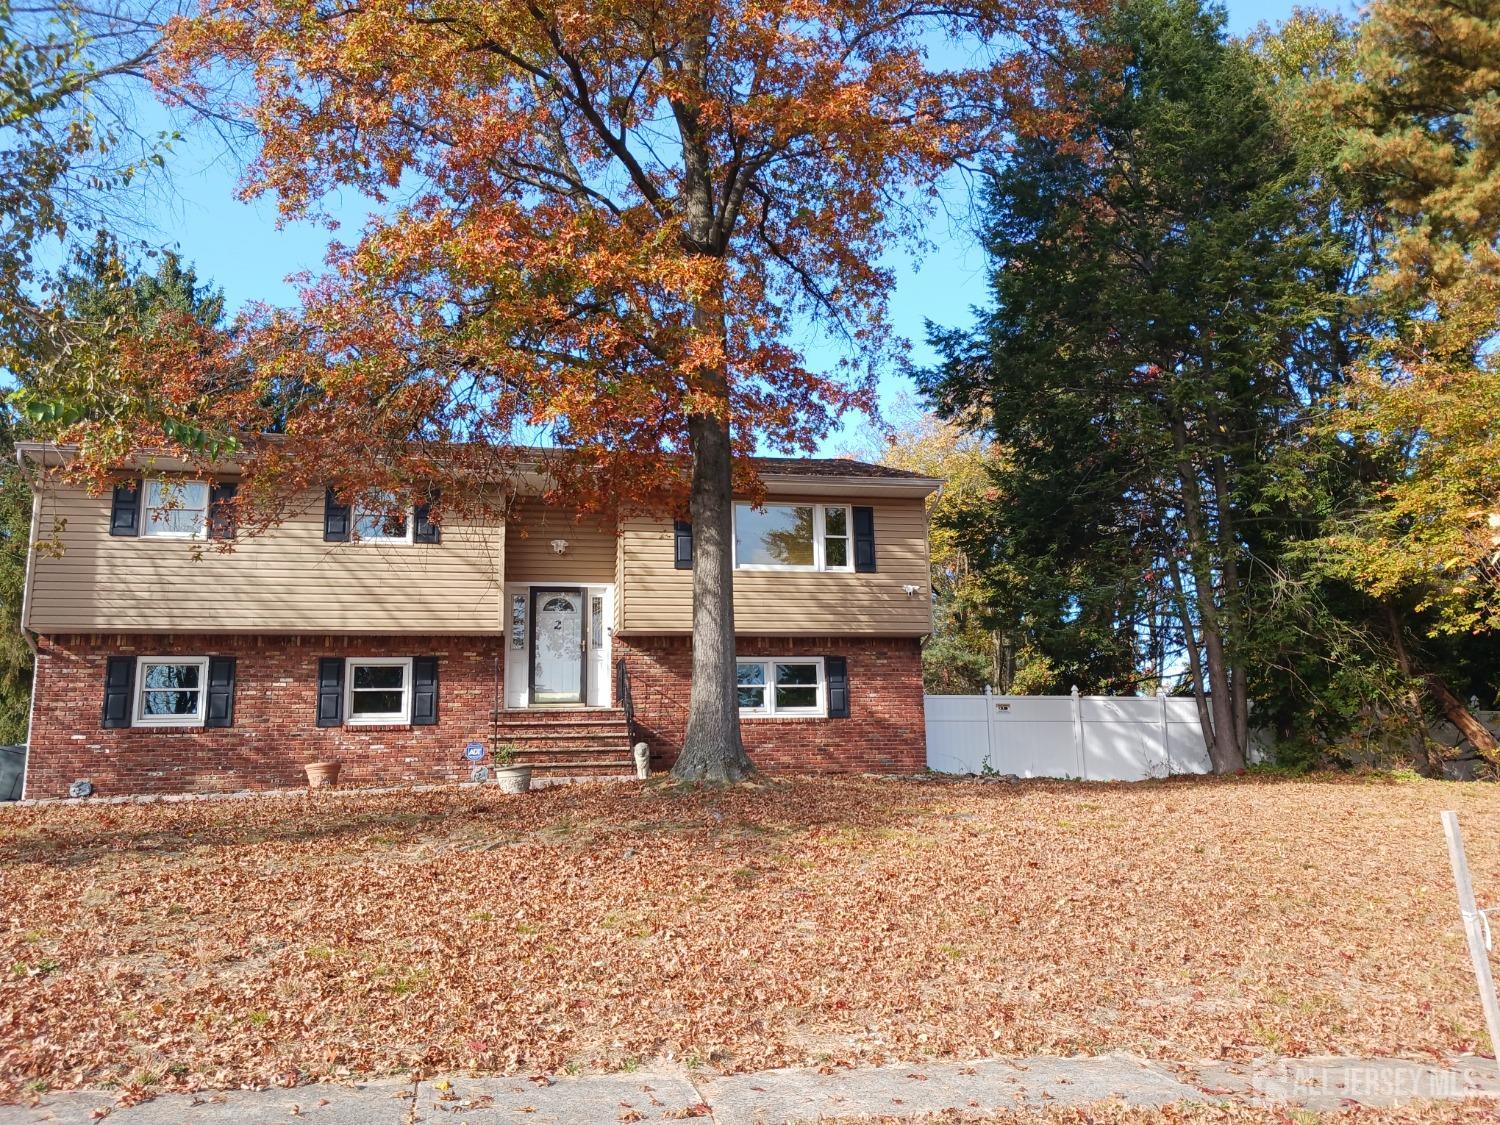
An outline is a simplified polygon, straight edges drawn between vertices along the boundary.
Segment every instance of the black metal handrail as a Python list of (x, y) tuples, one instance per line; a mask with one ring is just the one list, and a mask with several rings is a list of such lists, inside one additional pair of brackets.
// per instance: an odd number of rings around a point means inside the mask
[(616, 665), (616, 702), (623, 710), (627, 727), (628, 738), (632, 749), (638, 741), (638, 733), (629, 675), (625, 658), (620, 657)]

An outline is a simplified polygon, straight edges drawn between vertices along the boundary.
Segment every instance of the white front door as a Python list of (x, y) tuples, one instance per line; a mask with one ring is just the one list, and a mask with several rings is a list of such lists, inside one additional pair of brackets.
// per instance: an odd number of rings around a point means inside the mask
[(582, 590), (535, 588), (533, 592), (534, 619), (531, 697), (532, 703), (581, 703), (584, 698), (584, 635), (585, 601)]

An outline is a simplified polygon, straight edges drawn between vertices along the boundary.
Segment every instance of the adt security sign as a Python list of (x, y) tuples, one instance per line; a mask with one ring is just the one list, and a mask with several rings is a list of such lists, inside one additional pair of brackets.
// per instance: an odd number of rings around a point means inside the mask
[(483, 761), (486, 755), (486, 748), (483, 742), (474, 741), (467, 744), (464, 751), (464, 757), (471, 762), (479, 762)]

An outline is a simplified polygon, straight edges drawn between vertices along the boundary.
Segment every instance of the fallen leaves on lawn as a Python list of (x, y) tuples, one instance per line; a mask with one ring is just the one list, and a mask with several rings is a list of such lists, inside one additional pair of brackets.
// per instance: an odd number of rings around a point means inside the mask
[(794, 779), (725, 792), (599, 785), (547, 789), (518, 800), (476, 790), (129, 806), (0, 809), (0, 1095), (109, 1083), (126, 1092), (275, 1085), (410, 1072), (539, 1074), (632, 1068), (660, 1057), (720, 1071), (1123, 1050), (1158, 1059), (1327, 1053), (1429, 1057), (1474, 1048), (1484, 1040), (1436, 812), (1459, 808), (1482, 901), (1500, 899), (1500, 791), (1479, 785), (1353, 781), (1188, 780), (1137, 785), (920, 783), (851, 779)]

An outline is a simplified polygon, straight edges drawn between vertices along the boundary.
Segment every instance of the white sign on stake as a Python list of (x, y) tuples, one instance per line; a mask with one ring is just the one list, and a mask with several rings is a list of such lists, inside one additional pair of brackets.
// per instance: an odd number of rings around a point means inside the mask
[(1489, 959), (1489, 924), (1485, 913), (1477, 908), (1456, 811), (1449, 810), (1441, 813), (1469, 951), (1479, 989), (1492, 1049), (1500, 1063), (1500, 997), (1496, 991)]

